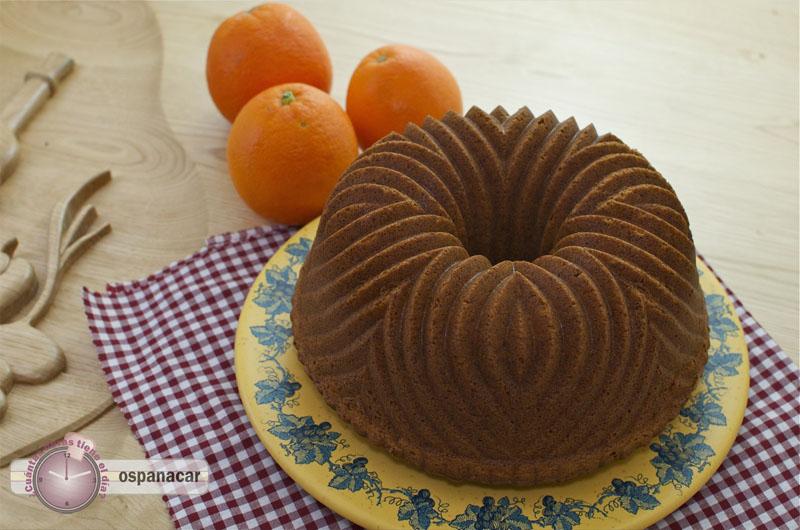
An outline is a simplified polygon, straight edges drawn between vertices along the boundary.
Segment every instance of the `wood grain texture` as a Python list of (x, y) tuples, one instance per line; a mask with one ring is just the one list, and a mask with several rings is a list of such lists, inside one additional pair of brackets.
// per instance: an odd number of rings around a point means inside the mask
[(28, 72), (18, 90), (2, 108), (0, 112), (0, 183), (11, 175), (18, 163), (19, 153), (19, 145), (17, 137), (21, 130), (26, 126), (48, 99), (54, 95), (63, 79), (74, 69), (74, 61), (70, 58), (56, 52), (50, 52), (35, 69)]
[[(600, 131), (612, 131), (640, 150), (673, 183), (688, 212), (697, 246), (778, 342), (796, 361), (798, 346), (798, 11), (797, 2), (627, 2), (509, 3), (502, 2), (434, 3), (417, 1), (401, 8), (392, 2), (299, 2), (295, 4), (318, 28), (330, 51), (334, 69), (333, 97), (343, 103), (350, 74), (363, 56), (384, 43), (403, 42), (431, 50), (453, 71), (462, 88), (465, 105), (552, 108), (562, 120), (572, 114), (582, 124), (594, 122)], [(79, 286), (101, 289), (103, 283), (140, 277), (196, 249), (207, 235), (263, 223), (237, 197), (226, 174), (225, 145), (229, 125), (216, 110), (207, 93), (204, 74), (205, 53), (211, 34), (222, 19), (254, 3), (22, 4), (2, 2), (0, 10), (0, 101), (6, 101), (16, 80), (5, 72), (24, 72), (54, 48), (75, 57), (79, 67), (20, 137), (24, 161), (0, 191), (0, 242), (10, 230), (24, 243), (17, 251), (32, 262), (42, 277), (47, 212), (57, 196), (94, 170), (110, 167), (118, 178), (93, 200), (116, 230), (74, 266), (42, 327), (63, 341), (69, 362), (84, 362), (99, 371), (80, 310)], [(40, 527), (170, 527), (163, 503), (158, 497), (129, 497), (100, 502), (68, 519), (43, 511), (34, 500), (10, 496), (6, 469), (0, 471), (0, 513), (12, 515), (0, 524), (11, 528), (15, 519)], [(93, 437), (109, 459), (142, 454), (114, 408), (83, 431)]]
[[(170, 130), (157, 100), (162, 61), (158, 24), (151, 9), (143, 4), (4, 3), (0, 9), (0, 32), (3, 36), (0, 70), (18, 74), (3, 76), (0, 96), (7, 98), (48, 51), (57, 49), (76, 59), (77, 66), (71, 77), (20, 136), (23, 158), (15, 173), (0, 188), (0, 241), (14, 235), (20, 243), (13, 256), (31, 262), (45, 289), (56, 277), (45, 261), (60, 241), (48, 242), (48, 219), (54, 206), (91, 175), (109, 167), (116, 175), (113, 183), (92, 197), (92, 202), (106, 221), (118, 228), (64, 274), (60, 288), (36, 329), (59, 345), (66, 359), (66, 369), (50, 382), (41, 385), (17, 384), (7, 397), (7, 412), (0, 425), (0, 445), (3, 457), (24, 454), (40, 446), (40, 442), (78, 428), (108, 408), (111, 401), (87, 331), (80, 298), (81, 286), (99, 290), (108, 282), (142, 276), (197, 248), (206, 236), (205, 211), (194, 168)], [(83, 226), (95, 216), (93, 209), (75, 211), (77, 227)], [(79, 232), (63, 227), (64, 240), (77, 237)], [(62, 259), (67, 262), (73, 253), (63, 248)], [(36, 317), (40, 307), (35, 305), (28, 310)]]
[[(3, 418), (8, 404), (7, 395), (15, 383), (41, 385), (52, 381), (54, 386), (65, 385), (67, 380), (53, 381), (66, 367), (66, 359), (63, 350), (53, 339), (35, 327), (48, 311), (56, 294), (61, 277), (73, 262), (95, 242), (111, 231), (108, 223), (93, 227), (97, 214), (95, 207), (83, 203), (95, 192), (111, 180), (110, 172), (105, 171), (87, 180), (69, 195), (57, 203), (52, 212), (49, 226), (47, 256), (47, 275), (29, 310), (24, 314), (7, 311), (0, 323), (0, 422)], [(4, 252), (9, 262), (8, 275), (0, 269), (0, 285), (6, 284), (5, 288), (0, 290), (0, 308), (23, 308), (33, 290), (28, 288), (32, 275), (12, 274), (20, 268), (30, 274), (33, 269), (27, 261)], [(0, 447), (0, 465), (6, 465), (12, 457), (32, 446), (37, 446), (52, 436), (51, 431), (32, 430), (17, 423), (17, 430), (3, 430), (2, 435), (13, 442)], [(60, 392), (87, 398), (81, 409), (95, 410), (95, 397), (76, 392), (74, 387), (62, 386)], [(54, 432), (62, 428), (57, 405), (52, 408), (51, 428)], [(36, 405), (24, 400), (16, 400), (16, 404), (24, 411)], [(80, 378), (95, 378), (95, 373), (79, 373), (72, 369), (71, 374)], [(38, 400), (38, 395), (27, 393), (28, 400)]]

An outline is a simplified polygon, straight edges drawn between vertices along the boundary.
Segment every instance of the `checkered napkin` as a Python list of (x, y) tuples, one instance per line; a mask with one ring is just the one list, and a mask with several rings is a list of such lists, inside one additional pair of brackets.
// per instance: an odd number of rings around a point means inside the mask
[[(207, 459), (211, 468), (210, 489), (205, 495), (194, 497), (175, 496), (163, 497), (177, 528), (350, 528), (352, 524), (330, 511), (297, 486), (274, 462), (250, 425), (238, 395), (233, 362), (234, 335), (240, 309), (249, 288), (266, 261), (293, 231), (285, 228), (258, 228), (214, 237), (199, 252), (141, 281), (110, 285), (104, 293), (83, 292), (87, 321), (112, 395), (149, 457)], [(706, 486), (677, 511), (659, 523), (654, 528), (798, 528), (800, 494), (798, 452), (798, 370), (729, 290), (744, 328), (750, 353), (750, 400), (740, 434), (727, 459)]]

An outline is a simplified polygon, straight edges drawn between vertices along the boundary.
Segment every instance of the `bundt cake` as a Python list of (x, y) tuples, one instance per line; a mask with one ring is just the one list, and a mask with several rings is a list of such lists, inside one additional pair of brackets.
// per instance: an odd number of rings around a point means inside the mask
[(686, 214), (673, 189), (642, 155), (611, 134), (598, 135), (592, 125), (580, 130), (573, 118), (560, 122), (551, 111), (536, 117), (525, 107), (510, 116), (500, 106), (490, 114), (474, 107), (464, 116), (451, 113), (386, 137), (364, 152), (343, 175), (325, 205), (314, 244), (299, 275), (291, 316), (298, 356), (327, 403), (358, 432), (402, 460), (450, 480), (516, 487), (563, 482), (587, 473), (646, 444), (677, 416), (703, 370), (709, 345), (706, 312), (695, 263), (695, 250)]

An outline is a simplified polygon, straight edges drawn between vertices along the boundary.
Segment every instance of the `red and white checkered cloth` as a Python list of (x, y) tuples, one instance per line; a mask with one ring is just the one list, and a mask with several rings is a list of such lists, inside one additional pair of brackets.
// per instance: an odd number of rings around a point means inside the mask
[[(240, 308), (250, 287), (263, 265), (293, 231), (285, 228), (258, 228), (214, 237), (199, 252), (143, 280), (109, 286), (104, 293), (83, 292), (88, 323), (112, 395), (149, 457), (207, 459), (213, 472), (208, 493), (195, 497), (163, 497), (177, 528), (350, 528), (352, 524), (329, 510), (297, 486), (275, 463), (250, 425), (238, 395), (233, 362), (234, 337)], [(740, 434), (725, 462), (704, 488), (678, 510), (659, 523), (654, 528), (798, 528), (800, 498), (798, 448), (800, 405), (798, 398), (798, 370), (729, 290), (745, 330), (750, 354), (751, 395)]]

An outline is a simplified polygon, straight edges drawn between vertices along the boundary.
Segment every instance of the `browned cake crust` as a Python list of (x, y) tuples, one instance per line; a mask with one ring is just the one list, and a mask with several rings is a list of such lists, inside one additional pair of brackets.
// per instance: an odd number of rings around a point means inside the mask
[(644, 157), (611, 134), (598, 136), (592, 125), (580, 130), (572, 118), (560, 123), (551, 111), (536, 117), (525, 107), (510, 117), (500, 106), (489, 115), (474, 107), (463, 117), (452, 113), (388, 136), (363, 153), (344, 174), (325, 206), (314, 245), (300, 273), (291, 316), (298, 355), (326, 401), (362, 435), (404, 461), (451, 480), (498, 485), (527, 486), (572, 480), (647, 443), (673, 419), (689, 396), (706, 362), (709, 343), (706, 312), (695, 265), (695, 250), (686, 215), (672, 188)]

